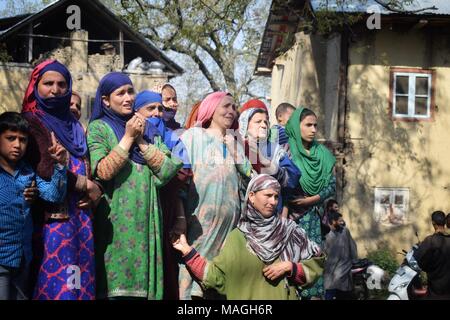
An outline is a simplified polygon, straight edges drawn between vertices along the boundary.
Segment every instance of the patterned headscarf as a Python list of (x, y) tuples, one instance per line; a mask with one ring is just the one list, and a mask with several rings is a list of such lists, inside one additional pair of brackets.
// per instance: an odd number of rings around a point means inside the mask
[(309, 240), (304, 230), (297, 225), (294, 221), (282, 218), (279, 215), (275, 214), (268, 218), (264, 218), (253, 206), (249, 200), (249, 193), (269, 189), (273, 189), (280, 193), (281, 186), (276, 179), (266, 174), (261, 174), (253, 177), (248, 186), (244, 204), (244, 210), (238, 225), (239, 230), (243, 232), (249, 246), (258, 257), (265, 263), (270, 263), (279, 257), (282, 261), (291, 261), (296, 263), (305, 259), (320, 255), (320, 247), (314, 242)]

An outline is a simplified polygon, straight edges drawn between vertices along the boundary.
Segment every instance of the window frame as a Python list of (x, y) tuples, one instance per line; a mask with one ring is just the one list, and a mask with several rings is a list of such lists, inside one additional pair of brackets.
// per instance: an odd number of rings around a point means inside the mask
[[(411, 220), (410, 203), (410, 196), (411, 192), (410, 188), (402, 187), (374, 187), (374, 205), (373, 218), (376, 223), (380, 225), (387, 226), (399, 226), (408, 224)], [(402, 213), (402, 223), (398, 224), (387, 224), (382, 221), (383, 214), (389, 206), (393, 206), (393, 210)], [(389, 197), (389, 204), (385, 204), (381, 202), (382, 198), (388, 195)], [(402, 197), (402, 203), (397, 205), (396, 200), (396, 196), (399, 195)]]
[[(435, 93), (436, 79), (435, 70), (418, 68), (390, 68), (389, 101), (389, 110), (390, 116), (393, 121), (418, 122), (424, 122), (434, 121), (435, 99)], [(408, 76), (408, 94), (404, 94), (402, 95), (408, 97), (408, 114), (396, 114), (396, 96), (403, 96), (396, 93), (396, 80), (397, 76)], [(428, 78), (428, 95), (419, 95), (415, 94), (416, 81), (414, 81), (414, 85), (411, 84), (411, 77), (418, 78), (416, 77)], [(417, 97), (425, 97), (429, 98), (427, 108), (428, 113), (426, 116), (420, 115), (415, 115), (415, 103)], [(413, 96), (414, 100), (412, 102), (411, 100)]]

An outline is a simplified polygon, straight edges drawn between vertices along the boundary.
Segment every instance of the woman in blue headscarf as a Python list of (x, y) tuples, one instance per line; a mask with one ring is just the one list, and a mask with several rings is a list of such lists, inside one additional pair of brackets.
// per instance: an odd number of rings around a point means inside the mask
[(105, 193), (105, 200), (100, 202), (95, 218), (96, 237), (97, 298), (110, 298), (129, 297), (151, 299), (162, 299), (163, 295), (162, 226), (162, 215), (159, 205), (157, 189), (169, 181), (182, 165), (180, 161), (170, 158), (170, 150), (157, 138), (159, 134), (155, 127), (148, 125), (142, 116), (134, 112), (135, 95), (133, 85), (128, 76), (122, 73), (112, 72), (103, 77), (98, 87), (92, 116), (88, 128), (88, 145), (90, 152), (92, 172), (94, 176), (103, 182)]
[[(95, 274), (92, 217), (91, 209), (102, 194), (97, 183), (91, 180), (87, 146), (83, 128), (70, 112), (70, 101), (72, 93), (72, 81), (70, 73), (65, 66), (54, 60), (47, 60), (38, 65), (33, 71), (23, 102), (23, 114), (30, 124), (31, 131), (27, 158), (36, 169), (38, 175), (45, 179), (50, 179), (54, 169), (53, 162), (48, 151), (51, 144), (51, 132), (55, 135), (58, 141), (69, 153), (68, 190), (66, 200), (61, 206), (44, 202), (36, 204), (33, 216), (35, 223), (35, 235), (34, 260), (31, 266), (32, 283), (36, 281), (33, 299), (89, 300), (95, 298)], [(73, 286), (69, 286), (75, 273), (80, 276), (79, 281), (75, 281)]]
[(179, 170), (177, 175), (166, 185), (160, 191), (160, 201), (163, 214), (163, 250), (164, 266), (165, 270), (164, 275), (164, 299), (175, 300), (179, 298), (178, 285), (178, 276), (179, 270), (177, 258), (177, 254), (171, 245), (175, 238), (186, 232), (186, 222), (182, 197), (178, 196), (183, 191), (183, 186), (189, 179), (192, 175), (191, 168), (185, 147), (176, 132), (166, 127), (164, 120), (162, 119), (163, 113), (162, 97), (159, 93), (147, 90), (145, 90), (137, 94), (134, 106), (134, 110), (145, 118), (148, 126), (157, 129), (156, 138), (160, 140), (172, 151), (172, 155), (178, 157), (183, 163), (183, 168)]

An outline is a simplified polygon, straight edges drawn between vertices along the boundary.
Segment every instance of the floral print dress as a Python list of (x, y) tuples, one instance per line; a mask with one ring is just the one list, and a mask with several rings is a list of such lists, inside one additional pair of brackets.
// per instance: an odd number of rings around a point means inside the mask
[[(161, 168), (156, 174), (146, 165), (140, 165), (128, 159), (126, 163), (112, 180), (103, 182), (105, 194), (94, 215), (94, 220), (97, 278), (97, 298), (128, 297), (134, 297), (152, 299), (162, 299), (163, 295), (162, 224), (162, 215), (158, 199), (158, 188), (166, 183), (176, 174), (182, 163), (167, 157), (170, 153), (164, 144), (158, 139), (155, 144), (166, 156)], [(96, 177), (96, 168), (101, 159), (108, 155), (118, 143), (116, 136), (108, 124), (100, 120), (95, 120), (88, 126), (88, 144), (90, 152), (92, 172)]]

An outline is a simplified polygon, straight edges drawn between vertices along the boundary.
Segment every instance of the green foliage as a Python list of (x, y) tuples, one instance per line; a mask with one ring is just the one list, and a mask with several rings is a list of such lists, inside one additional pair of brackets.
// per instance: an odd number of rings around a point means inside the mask
[(363, 19), (363, 15), (361, 13), (353, 14), (343, 14), (332, 11), (325, 10), (321, 10), (316, 13), (316, 29), (318, 34), (322, 35), (326, 35), (342, 30), (346, 26), (352, 26)]
[(378, 249), (370, 252), (368, 253), (367, 258), (371, 261), (376, 265), (388, 272), (391, 276), (394, 274), (399, 265), (392, 251), (387, 246), (383, 246)]
[(213, 90), (226, 90), (232, 93), (237, 100), (241, 100), (243, 96), (255, 96), (250, 91), (250, 85), (254, 79), (253, 72), (267, 16), (270, 1), (250, 0), (226, 0), (220, 1), (210, 0), (101, 0), (133, 28), (158, 45), (162, 50), (175, 52), (187, 56), (197, 65), (199, 70), (207, 80)]
[(386, 272), (381, 284), (381, 289), (377, 290), (370, 290), (370, 300), (386, 300), (389, 295), (389, 292), (387, 288), (390, 280), (399, 266), (399, 265), (392, 250), (387, 247), (387, 245), (382, 245), (377, 249), (373, 251), (368, 252), (367, 257), (373, 263), (381, 268)]

